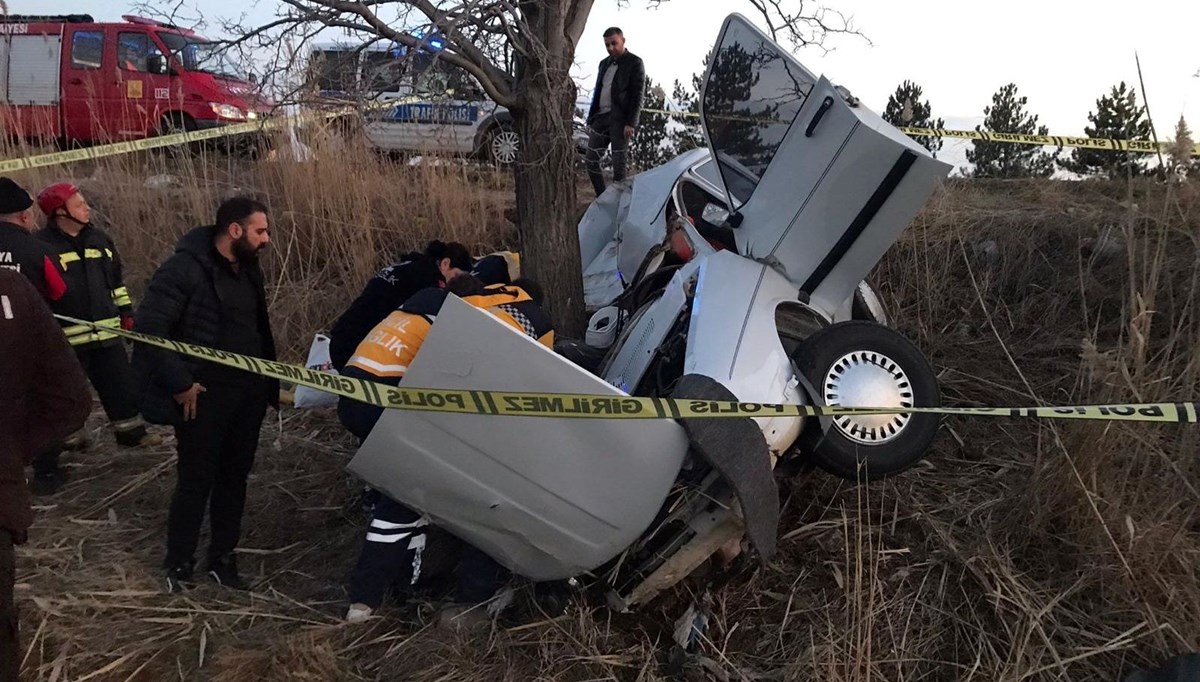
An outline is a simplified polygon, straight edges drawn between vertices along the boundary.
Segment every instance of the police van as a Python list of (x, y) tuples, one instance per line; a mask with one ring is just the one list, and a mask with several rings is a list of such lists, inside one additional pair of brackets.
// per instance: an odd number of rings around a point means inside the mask
[[(308, 62), (308, 86), (310, 93), (323, 102), (371, 102), (381, 105), (367, 109), (363, 125), (364, 136), (371, 147), (382, 151), (444, 153), (474, 156), (499, 165), (510, 165), (518, 159), (519, 141), (509, 111), (489, 99), (475, 79), (462, 69), (438, 58), (443, 43), (435, 36), (424, 40), (420, 49), (411, 51), (405, 46), (383, 41), (365, 44), (323, 43), (312, 46)], [(580, 121), (575, 122), (576, 145), (587, 145)]]

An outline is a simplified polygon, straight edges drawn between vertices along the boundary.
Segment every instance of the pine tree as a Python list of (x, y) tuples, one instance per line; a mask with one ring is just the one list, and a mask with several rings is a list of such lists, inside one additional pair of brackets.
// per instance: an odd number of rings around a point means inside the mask
[[(632, 168), (642, 171), (660, 165), (674, 156), (673, 147), (668, 139), (668, 117), (662, 114), (646, 112), (641, 116), (637, 131), (629, 146), (628, 153)], [(646, 77), (643, 109), (665, 110), (666, 97), (662, 87)]]
[(678, 155), (696, 148), (707, 147), (707, 142), (699, 116), (700, 108), (700, 93), (702, 89), (705, 74), (712, 55), (706, 55), (702, 62), (701, 71), (692, 74), (690, 91), (684, 83), (676, 80), (673, 88), (672, 99), (679, 110), (690, 115), (676, 117), (676, 123), (672, 134)]
[[(1112, 87), (1110, 93), (1097, 100), (1095, 110), (1087, 115), (1092, 125), (1084, 128), (1087, 137), (1114, 139), (1149, 139), (1151, 135), (1151, 125), (1144, 106), (1138, 106), (1136, 91), (1123, 81), (1118, 85)], [(1141, 154), (1088, 149), (1074, 149), (1069, 158), (1058, 162), (1061, 169), (1081, 175), (1103, 175), (1115, 179), (1146, 174), (1147, 158)]]
[(675, 117), (675, 123), (672, 135), (676, 153), (681, 154), (694, 149), (707, 146), (699, 117), (699, 99), (697, 93), (688, 89), (681, 81), (675, 80), (671, 99), (675, 105), (676, 109), (689, 115)]
[[(931, 106), (928, 100), (921, 102), (923, 91), (921, 87), (913, 82), (905, 80), (889, 98), (883, 117), (889, 123), (898, 127), (944, 128), (944, 119), (933, 119)], [(936, 158), (937, 152), (941, 150), (944, 141), (941, 137), (915, 136), (913, 139), (930, 151)]]
[[(1048, 177), (1054, 172), (1055, 154), (1050, 154), (1033, 145), (992, 142), (976, 140), (966, 152), (967, 160), (974, 166), (969, 175), (978, 178), (1003, 178)], [(992, 104), (984, 109), (985, 120), (982, 126), (976, 126), (976, 131), (1047, 135), (1048, 128), (1037, 125), (1038, 116), (1026, 112), (1027, 97), (1017, 95), (1017, 85), (1010, 83), (1002, 88), (993, 95)]]
[(1171, 172), (1178, 177), (1186, 177), (1196, 178), (1200, 177), (1200, 158), (1193, 158), (1193, 151), (1195, 142), (1186, 120), (1181, 116), (1177, 124), (1173, 143), (1169, 151)]

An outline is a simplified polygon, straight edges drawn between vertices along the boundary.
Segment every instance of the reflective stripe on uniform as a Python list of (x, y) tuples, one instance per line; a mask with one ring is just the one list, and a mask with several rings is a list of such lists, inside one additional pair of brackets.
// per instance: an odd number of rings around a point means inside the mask
[[(114, 255), (111, 249), (106, 248), (102, 250), (93, 248), (86, 248), (82, 257), (88, 259), (112, 259)], [(59, 260), (61, 265), (65, 268), (67, 264), (81, 260), (80, 254), (75, 251), (68, 251), (59, 254)]]
[(136, 429), (145, 427), (145, 421), (139, 416), (115, 422), (112, 425), (114, 430), (119, 432), (132, 431)]
[(431, 322), (423, 315), (396, 310), (373, 328), (356, 348), (346, 366), (354, 367), (380, 378), (394, 378), (403, 377), (431, 326)]
[(402, 376), (408, 371), (408, 366), (401, 364), (384, 364), (360, 355), (354, 355), (347, 364), (349, 366), (355, 366), (365, 370), (369, 370), (377, 376), (385, 377)]
[(112, 297), (114, 304), (120, 307), (132, 306), (132, 301), (127, 287), (122, 286), (112, 291)]
[[(96, 342), (119, 338), (117, 335), (108, 332), (100, 331), (84, 325), (72, 325), (64, 327), (63, 331), (67, 338), (70, 345), (75, 346)], [(97, 320), (95, 324), (116, 329), (120, 328), (121, 321), (119, 317), (102, 320)]]
[(410, 523), (396, 523), (385, 521), (378, 519), (373, 519), (370, 524), (371, 527), (382, 530), (396, 530), (400, 529), (425, 527), (429, 523), (427, 519), (423, 518)]
[(403, 533), (391, 535), (368, 532), (365, 539), (369, 542), (392, 544), (399, 542), (401, 540), (409, 537), (410, 533)]

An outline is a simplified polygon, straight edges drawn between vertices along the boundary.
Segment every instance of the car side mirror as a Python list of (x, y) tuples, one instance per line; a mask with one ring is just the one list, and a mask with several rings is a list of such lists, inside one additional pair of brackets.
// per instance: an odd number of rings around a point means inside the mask
[(258, 85), (259, 83), (259, 78), (257, 74), (251, 71), (248, 75), (248, 80), (251, 84)]

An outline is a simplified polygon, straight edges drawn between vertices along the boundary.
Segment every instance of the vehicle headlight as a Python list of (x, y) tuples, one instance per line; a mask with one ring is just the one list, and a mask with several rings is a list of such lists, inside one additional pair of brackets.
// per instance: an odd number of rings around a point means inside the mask
[(214, 114), (219, 118), (235, 120), (245, 120), (247, 117), (246, 112), (235, 106), (227, 104), (215, 103), (210, 102), (210, 106)]
[(245, 115), (247, 119), (252, 121), (257, 119), (260, 115), (256, 112), (250, 111)]

